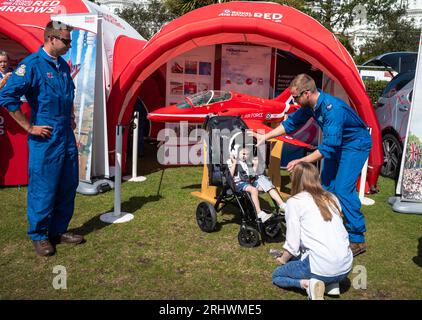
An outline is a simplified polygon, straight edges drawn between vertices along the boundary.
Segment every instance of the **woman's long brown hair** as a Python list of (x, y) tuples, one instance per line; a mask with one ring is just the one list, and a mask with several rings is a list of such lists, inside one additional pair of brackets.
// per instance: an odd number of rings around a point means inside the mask
[(333, 210), (337, 210), (340, 214), (342, 216), (341, 210), (334, 199), (333, 195), (329, 192), (325, 191), (322, 187), (320, 181), (319, 171), (313, 164), (305, 162), (301, 162), (294, 167), (292, 174), (291, 181), (292, 181), (291, 196), (293, 196), (303, 191), (309, 192), (313, 198), (316, 204), (320, 211), (322, 216), (325, 221), (331, 221), (332, 215), (330, 208)]

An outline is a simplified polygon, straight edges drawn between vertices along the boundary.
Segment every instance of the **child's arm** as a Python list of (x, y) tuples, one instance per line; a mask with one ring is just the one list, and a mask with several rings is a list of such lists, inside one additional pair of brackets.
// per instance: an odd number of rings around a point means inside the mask
[(254, 173), (257, 174), (258, 172), (258, 168), (259, 164), (258, 157), (254, 157), (252, 160), (253, 168)]
[(235, 175), (235, 172), (237, 164), (237, 158), (235, 156), (231, 155), (230, 154), (231, 165), (229, 165), (229, 170), (232, 177), (236, 176)]

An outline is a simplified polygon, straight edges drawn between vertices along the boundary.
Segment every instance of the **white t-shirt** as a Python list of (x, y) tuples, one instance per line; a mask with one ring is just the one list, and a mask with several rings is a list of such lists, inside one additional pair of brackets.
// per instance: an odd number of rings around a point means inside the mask
[[(247, 162), (240, 160), (238, 160), (237, 163), (246, 174), (248, 176), (252, 174), (253, 170), (253, 166), (248, 164)], [(241, 177), (240, 172), (237, 172), (233, 178), (234, 182), (237, 183), (242, 181)], [(231, 169), (233, 165), (231, 159), (228, 159), (226, 163), (227, 163), (229, 169)]]
[[(347, 273), (351, 270), (353, 261), (353, 255), (349, 247), (349, 243), (348, 234), (343, 224), (342, 218), (336, 210), (331, 210), (332, 214), (332, 220), (325, 222), (312, 196), (307, 192), (302, 192), (288, 199), (285, 213), (287, 230), (285, 243), (283, 247), (293, 255), (298, 256), (302, 253), (302, 260), (309, 255), (310, 267), (312, 273), (327, 277), (336, 276)], [(341, 207), (337, 198), (333, 195), (340, 209)]]

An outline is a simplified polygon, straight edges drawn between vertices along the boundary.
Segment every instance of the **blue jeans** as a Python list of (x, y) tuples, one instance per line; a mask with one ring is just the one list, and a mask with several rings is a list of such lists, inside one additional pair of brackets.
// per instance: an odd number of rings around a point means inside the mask
[(272, 275), (272, 280), (274, 284), (278, 286), (283, 288), (287, 288), (292, 287), (301, 288), (300, 281), (302, 279), (307, 279), (314, 278), (318, 279), (322, 281), (326, 284), (332, 284), (330, 283), (340, 282), (347, 277), (348, 273), (343, 274), (338, 276), (331, 277), (327, 277), (313, 274), (310, 269), (309, 256), (302, 261), (299, 257), (293, 258), (288, 262), (284, 265), (277, 267), (274, 271)]

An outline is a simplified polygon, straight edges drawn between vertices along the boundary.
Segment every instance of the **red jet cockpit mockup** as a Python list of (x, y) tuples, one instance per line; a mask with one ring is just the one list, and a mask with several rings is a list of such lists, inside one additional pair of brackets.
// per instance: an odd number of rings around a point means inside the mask
[[(202, 123), (208, 115), (229, 116), (240, 116), (250, 129), (254, 131), (268, 132), (273, 129), (263, 123), (266, 122), (281, 122), (286, 114), (294, 112), (299, 106), (294, 103), (288, 88), (284, 92), (274, 99), (266, 99), (231, 91), (224, 91), (212, 90), (204, 91), (185, 97), (184, 101), (176, 104), (154, 110), (147, 115), (148, 119), (157, 122), (176, 122), (185, 121), (193, 123)], [(285, 142), (310, 149), (316, 148), (309, 144), (288, 135), (284, 135), (276, 138)]]

